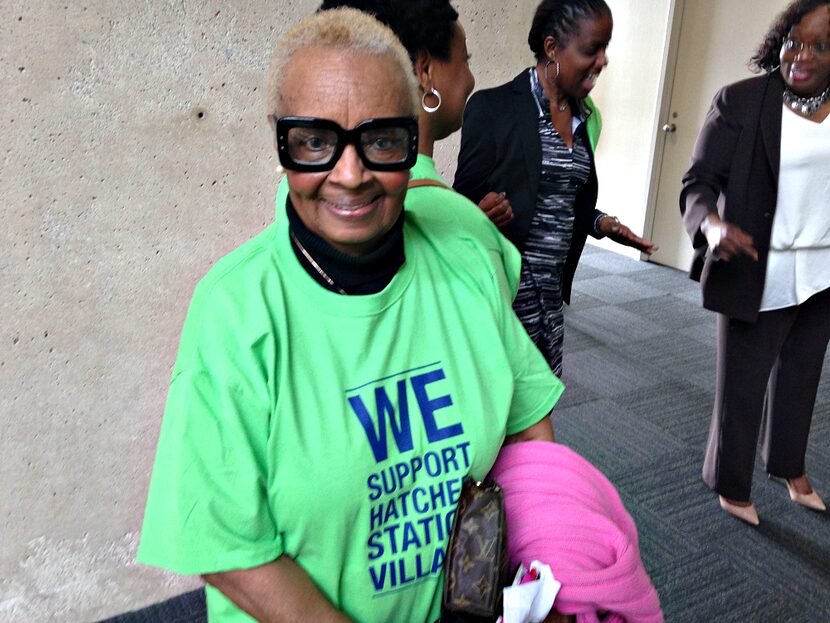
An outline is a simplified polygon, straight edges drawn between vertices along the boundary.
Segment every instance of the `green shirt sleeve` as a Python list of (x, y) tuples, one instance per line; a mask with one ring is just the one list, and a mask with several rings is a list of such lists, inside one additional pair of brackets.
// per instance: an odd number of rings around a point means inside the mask
[(208, 573), (255, 566), (275, 560), (283, 551), (282, 541), (267, 501), (268, 478), (266, 456), (270, 411), (269, 371), (257, 355), (257, 338), (247, 334), (252, 321), (243, 301), (208, 285), (200, 285), (189, 310), (167, 400), (149, 492), (138, 556), (140, 562), (187, 574)]

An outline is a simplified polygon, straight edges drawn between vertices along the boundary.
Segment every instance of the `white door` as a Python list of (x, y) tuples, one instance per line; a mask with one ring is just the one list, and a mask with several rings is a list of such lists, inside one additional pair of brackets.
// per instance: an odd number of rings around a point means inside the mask
[(676, 56), (676, 64), (667, 118), (660, 121), (665, 140), (660, 169), (650, 238), (661, 248), (649, 258), (655, 262), (688, 271), (692, 257), (692, 247), (681, 221), (678, 202), (682, 177), (688, 167), (696, 138), (712, 99), (719, 88), (739, 79), (752, 76), (747, 64), (777, 14), (788, 4), (788, 0), (684, 0)]

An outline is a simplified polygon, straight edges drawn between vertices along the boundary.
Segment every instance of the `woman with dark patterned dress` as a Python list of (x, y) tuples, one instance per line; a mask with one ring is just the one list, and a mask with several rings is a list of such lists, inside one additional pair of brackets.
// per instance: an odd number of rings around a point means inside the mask
[[(543, 0), (537, 9), (527, 41), (538, 62), (505, 85), (473, 94), (466, 108), (454, 188), (475, 202), (522, 252), (522, 275), (514, 310), (555, 373), (562, 374), (563, 306), (569, 301), (572, 281), (587, 235), (610, 238), (649, 254), (657, 248), (652, 242), (639, 237), (617, 219), (596, 210), (597, 182), (591, 135), (596, 138), (598, 115), (585, 100), (608, 61), (606, 53), (613, 27), (611, 12), (604, 0)], [(487, 193), (502, 192), (507, 200), (494, 206)]]

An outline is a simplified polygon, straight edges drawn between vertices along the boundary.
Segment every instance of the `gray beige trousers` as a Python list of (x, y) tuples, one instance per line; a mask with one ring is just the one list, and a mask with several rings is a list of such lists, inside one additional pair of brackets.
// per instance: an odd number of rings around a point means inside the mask
[(720, 495), (738, 501), (749, 500), (758, 434), (763, 420), (764, 430), (762, 456), (767, 473), (782, 478), (795, 478), (805, 473), (805, 457), (810, 426), (830, 331), (830, 289), (826, 289), (797, 306), (760, 313), (754, 324), (718, 315), (717, 372), (715, 400), (703, 468), (703, 478), (706, 484)]

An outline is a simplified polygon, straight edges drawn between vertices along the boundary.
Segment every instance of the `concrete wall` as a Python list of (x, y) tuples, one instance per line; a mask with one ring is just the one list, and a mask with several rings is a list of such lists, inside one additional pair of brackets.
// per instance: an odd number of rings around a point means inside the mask
[[(260, 97), (263, 74), (273, 46), (286, 25), (313, 11), (318, 0), (261, 1), (160, 0), (75, 2), (4, 0), (0, 5), (0, 63), (2, 151), (0, 162), (0, 276), (0, 621), (90, 621), (154, 602), (196, 585), (196, 581), (137, 566), (133, 561), (163, 405), (182, 322), (194, 284), (217, 259), (272, 221), (276, 163)], [(536, 1), (456, 0), (468, 36), (480, 87), (505, 81), (531, 60), (524, 39)], [(436, 151), (440, 167), (451, 175), (458, 143), (450, 141)]]

